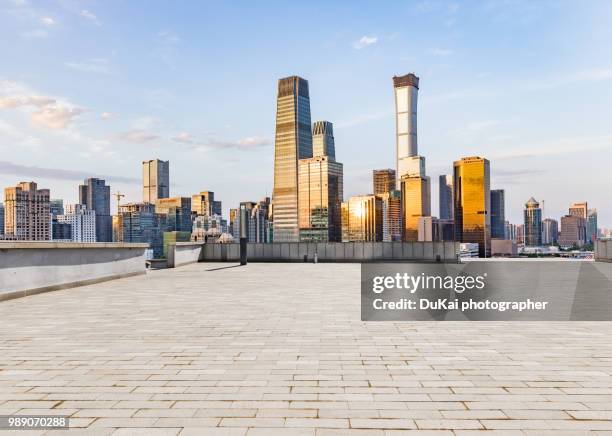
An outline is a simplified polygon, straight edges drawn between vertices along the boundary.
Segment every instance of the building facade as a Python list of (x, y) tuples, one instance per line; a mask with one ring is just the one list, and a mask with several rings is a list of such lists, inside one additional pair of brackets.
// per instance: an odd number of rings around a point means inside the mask
[(64, 215), (57, 215), (57, 223), (64, 223), (70, 225), (70, 241), (77, 242), (89, 243), (96, 242), (96, 225), (97, 223), (95, 211), (88, 209), (86, 205), (82, 204), (72, 204), (66, 206)]
[(96, 219), (96, 240), (99, 242), (112, 242), (112, 221), (110, 209), (110, 186), (106, 185), (105, 180), (94, 178), (89, 178), (84, 181), (84, 184), (79, 186), (79, 203), (85, 205), (89, 211), (94, 211)]
[(153, 251), (154, 257), (158, 258), (163, 256), (163, 241), (162, 236), (163, 230), (161, 220), (155, 212), (155, 205), (150, 203), (130, 203), (119, 206), (119, 214), (123, 232), (123, 242), (131, 242), (148, 243)]
[(525, 203), (524, 216), (525, 240), (525, 246), (536, 247), (542, 245), (542, 211), (539, 203), (532, 197)]
[(52, 217), (56, 217), (58, 215), (63, 215), (64, 213), (64, 208), (63, 199), (50, 199), (50, 213)]
[(396, 143), (396, 175), (397, 185), (399, 185), (402, 177), (409, 172), (406, 166), (413, 165), (408, 158), (418, 155), (417, 132), (417, 106), (419, 83), (419, 78), (412, 73), (401, 76), (394, 76), (393, 80), (395, 103)]
[(558, 225), (558, 221), (550, 218), (547, 218), (542, 221), (542, 245), (552, 245), (558, 243), (559, 234)]
[(296, 76), (292, 76), (278, 80), (274, 167), (273, 212), (273, 224), (274, 240), (278, 242), (295, 242), (299, 240), (298, 200), (298, 160), (312, 157), (313, 153), (309, 93), (308, 82), (304, 79)]
[(480, 157), (467, 157), (454, 162), (454, 171), (453, 186), (454, 190), (455, 238), (462, 243), (479, 243), (479, 253), (481, 257), (488, 257), (490, 253), (491, 228), (490, 197), (490, 164), (488, 160)]
[(50, 191), (47, 189), (38, 189), (36, 182), (21, 182), (17, 186), (6, 188), (4, 192), (4, 229), (5, 236), (15, 240), (38, 241), (51, 240), (50, 197)]
[(441, 219), (429, 216), (419, 217), (418, 228), (418, 242), (429, 242), (433, 241), (437, 242), (442, 241), (454, 241), (454, 224), (453, 220)]
[[(387, 242), (402, 241), (402, 216), (401, 191), (397, 190), (392, 190), (384, 193), (378, 194), (382, 201), (383, 215), (383, 241)], [(393, 178), (393, 182), (395, 183), (395, 178)]]
[(203, 216), (208, 215), (222, 215), (222, 205), (221, 201), (216, 201), (215, 199), (214, 192), (210, 191), (201, 191), (199, 194), (192, 195), (191, 202), (191, 209), (194, 214)]
[(401, 180), (401, 199), (403, 232), (402, 240), (406, 242), (411, 242), (418, 241), (418, 230), (419, 218), (427, 216), (431, 216), (430, 203), (430, 196), (431, 190), (429, 177), (423, 176), (416, 176), (404, 175)]
[(497, 239), (507, 239), (505, 228), (505, 191), (501, 189), (490, 191), (491, 199), (491, 237)]
[(586, 238), (586, 219), (579, 215), (570, 213), (571, 214), (561, 217), (561, 229), (559, 237), (559, 245), (564, 248), (577, 247), (581, 247), (584, 245)]
[(331, 159), (335, 160), (336, 157), (335, 152), (335, 142), (333, 132), (333, 126), (331, 122), (327, 121), (317, 121), (313, 123), (312, 130), (313, 156), (327, 156)]
[(373, 193), (376, 195), (380, 195), (396, 190), (396, 171), (393, 169), (381, 169), (377, 170), (373, 170)]
[(589, 209), (587, 217), (587, 242), (590, 243), (594, 242), (598, 237), (598, 218), (597, 209)]
[(194, 218), (191, 234), (191, 241), (200, 241), (207, 242), (216, 239), (221, 236), (221, 234), (229, 232), (228, 231), (227, 221), (219, 215), (199, 215)]
[(169, 161), (164, 161), (157, 159), (142, 162), (143, 168), (142, 174), (143, 178), (143, 202), (154, 204), (157, 199), (169, 198)]
[(453, 207), (453, 175), (439, 175), (439, 213), (440, 219), (448, 219), (452, 220), (454, 218)]
[(4, 204), (2, 203), (0, 203), (0, 235), (4, 235), (4, 217), (5, 213)]
[(155, 212), (157, 215), (161, 215), (160, 222), (163, 231), (191, 232), (192, 228), (191, 206), (191, 198), (187, 197), (174, 197), (170, 198), (161, 198), (156, 200), (155, 205)]
[(345, 221), (341, 225), (346, 228), (346, 240), (342, 242), (369, 242), (382, 241), (383, 235), (383, 226), (382, 201), (380, 196), (370, 195), (352, 197), (346, 202), (345, 210), (342, 216)]

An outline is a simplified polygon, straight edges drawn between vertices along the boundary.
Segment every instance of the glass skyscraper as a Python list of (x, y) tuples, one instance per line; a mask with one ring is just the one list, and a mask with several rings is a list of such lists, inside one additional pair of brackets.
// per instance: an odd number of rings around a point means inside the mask
[(439, 213), (440, 219), (448, 220), (454, 218), (453, 209), (453, 175), (439, 175)]
[(396, 171), (392, 169), (380, 169), (378, 170), (373, 170), (373, 191), (375, 195), (380, 195), (392, 191), (396, 189)]
[(498, 239), (506, 239), (505, 224), (505, 192), (502, 188), (498, 190), (491, 190), (491, 237)]
[(313, 149), (308, 82), (304, 79), (297, 76), (292, 76), (278, 80), (275, 146), (273, 205), (273, 233), (275, 242), (294, 242), (299, 240), (298, 203), (298, 160), (313, 157)]
[(488, 160), (480, 157), (467, 157), (454, 162), (454, 176), (453, 183), (454, 193), (455, 235), (456, 241), (479, 244), (479, 253), (480, 257), (490, 256), (491, 242), (490, 183), (490, 164)]
[(396, 172), (397, 184), (399, 184), (402, 177), (409, 172), (408, 167), (414, 165), (413, 161), (410, 157), (418, 156), (417, 131), (417, 106), (419, 83), (419, 78), (412, 73), (401, 76), (394, 76), (393, 81), (395, 101), (396, 125), (396, 148), (397, 170)]
[(153, 160), (143, 161), (143, 202), (154, 204), (157, 199), (169, 197), (169, 161), (164, 161), (157, 159)]
[(359, 196), (351, 197), (348, 202), (342, 204), (343, 211), (342, 212), (343, 242), (350, 242), (354, 241), (365, 242), (371, 242), (382, 241), (383, 236), (382, 201), (379, 196), (371, 195)]
[(542, 246), (542, 211), (538, 202), (532, 197), (525, 203), (524, 216), (525, 242), (525, 246)]
[(96, 242), (112, 242), (112, 220), (110, 212), (110, 186), (106, 185), (104, 180), (96, 178), (89, 178), (85, 180), (83, 185), (79, 185), (79, 203), (85, 205), (87, 209), (95, 211), (95, 218)]
[(403, 241), (410, 242), (414, 242), (418, 241), (418, 232), (419, 218), (427, 216), (431, 216), (430, 203), (431, 190), (429, 177), (404, 175), (401, 180), (401, 202), (403, 214)]

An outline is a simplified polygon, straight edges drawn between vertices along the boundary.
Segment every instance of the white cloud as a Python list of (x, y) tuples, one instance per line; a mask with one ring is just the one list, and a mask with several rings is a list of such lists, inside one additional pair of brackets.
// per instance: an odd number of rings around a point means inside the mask
[(77, 108), (60, 107), (50, 106), (45, 106), (31, 114), (31, 120), (34, 125), (51, 129), (65, 129), (72, 120), (75, 117), (83, 113), (83, 109)]
[(185, 144), (189, 144), (194, 143), (194, 139), (192, 135), (190, 133), (186, 132), (182, 132), (172, 138), (173, 141)]
[(145, 130), (138, 129), (134, 129), (123, 133), (119, 135), (119, 139), (134, 143), (145, 143), (153, 141), (159, 139), (159, 136), (149, 132)]
[(271, 145), (271, 141), (263, 137), (253, 136), (243, 138), (233, 141), (229, 141), (211, 140), (204, 144), (198, 146), (194, 148), (199, 151), (206, 151), (210, 149), (231, 149), (250, 150)]
[(108, 60), (103, 58), (95, 58), (86, 61), (80, 62), (68, 62), (64, 64), (68, 67), (80, 71), (93, 73), (106, 74), (110, 72)]
[(41, 17), (40, 22), (45, 25), (48, 26), (52, 26), (57, 23), (56, 22), (52, 17)]
[(108, 112), (102, 112), (100, 115), (100, 117), (104, 120), (110, 119), (113, 115), (112, 113)]
[(434, 56), (447, 56), (452, 54), (453, 53), (452, 50), (448, 49), (438, 48), (434, 48), (429, 50), (429, 53)]
[(86, 19), (92, 23), (97, 26), (101, 26), (101, 23), (97, 16), (90, 11), (85, 9), (80, 12), (80, 16)]
[(378, 42), (378, 37), (374, 36), (370, 36), (364, 35), (358, 40), (354, 42), (353, 43), (353, 48), (357, 50), (359, 50), (370, 45), (375, 44)]

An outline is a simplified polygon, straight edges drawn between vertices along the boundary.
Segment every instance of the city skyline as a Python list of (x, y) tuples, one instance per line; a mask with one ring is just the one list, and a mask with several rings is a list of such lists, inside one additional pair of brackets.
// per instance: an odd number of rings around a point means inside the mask
[[(160, 63), (160, 72), (143, 79), (132, 74), (138, 71), (116, 40), (96, 44), (101, 36), (128, 31), (123, 21), (136, 12), (137, 3), (121, 10), (127, 15), (121, 19), (111, 1), (105, 5), (89, 4), (75, 11), (54, 1), (35, 6), (6, 3), (0, 12), (6, 34), (1, 45), (14, 60), (0, 76), (0, 183), (5, 187), (32, 180), (51, 191), (51, 198), (63, 198), (66, 204), (78, 202), (77, 184), (87, 177), (103, 177), (112, 190), (126, 193), (125, 203), (140, 201), (140, 162), (156, 158), (173, 161), (170, 196), (191, 195), (204, 189), (214, 190), (224, 202), (223, 216), (240, 202), (272, 195), (274, 86), (278, 78), (296, 73), (310, 82), (313, 119), (326, 119), (334, 123), (337, 159), (344, 163), (345, 198), (371, 193), (371, 169), (395, 167), (395, 136), (391, 76), (413, 71), (420, 77), (419, 142), (428, 162), (427, 174), (432, 178), (432, 215), (438, 215), (438, 175), (452, 173), (452, 162), (464, 156), (479, 155), (491, 160), (491, 189), (505, 189), (507, 220), (521, 224), (524, 202), (532, 196), (547, 203), (543, 218), (564, 216), (570, 202), (586, 201), (599, 211), (599, 227), (612, 227), (612, 208), (606, 192), (611, 136), (604, 118), (611, 70), (603, 61), (611, 50), (603, 45), (611, 31), (600, 22), (611, 15), (609, 4), (593, 2), (569, 13), (563, 10), (563, 2), (509, 8), (500, 4), (488, 7), (442, 2), (436, 4), (414, 3), (396, 12), (398, 16), (422, 18), (409, 33), (390, 14), (377, 11), (368, 23), (360, 14), (348, 11), (334, 44), (323, 55), (320, 50), (331, 33), (308, 38), (290, 31), (281, 62), (264, 52), (272, 37), (264, 33), (249, 49), (261, 58), (249, 84), (253, 91), (237, 105), (238, 91), (232, 91), (239, 69), (209, 78), (210, 68), (196, 69), (199, 82), (186, 70), (195, 51), (210, 53), (205, 43), (197, 44), (191, 19), (182, 28), (177, 26), (178, 14), (166, 19), (148, 11), (131, 44), (145, 46), (149, 38), (162, 47), (154, 59), (136, 57), (148, 66)], [(473, 41), (479, 33), (466, 30), (470, 20), (499, 28), (488, 43)], [(573, 24), (564, 34), (576, 42), (556, 45), (550, 39), (571, 17)], [(511, 43), (504, 38), (546, 16), (545, 23), (527, 35), (518, 35)], [(486, 63), (481, 56), (501, 47), (508, 58)], [(23, 57), (57, 48), (61, 47), (57, 61), (44, 56), (29, 60)], [(243, 53), (247, 46), (237, 41), (225, 46), (228, 55)], [(437, 40), (426, 28), (427, 23), (443, 30)], [(398, 29), (397, 35), (384, 34), (383, 22)], [(252, 115), (243, 124), (231, 115), (244, 112)], [(537, 62), (533, 56), (547, 49), (551, 55)], [(236, 10), (227, 5), (218, 7), (222, 16)], [(68, 40), (82, 35), (82, 48)], [(580, 90), (576, 93), (559, 92), (570, 86)], [(404, 43), (413, 40), (415, 48), (406, 51)], [(193, 95), (186, 94), (187, 86), (197, 87)], [(99, 21), (84, 17), (84, 9)], [(197, 106), (198, 98), (207, 100), (204, 106)], [(517, 104), (529, 98), (529, 107)], [(460, 65), (473, 60), (473, 68)], [(134, 91), (119, 98), (130, 86)], [(590, 48), (585, 54), (587, 34)], [(233, 22), (243, 22), (241, 14)]]

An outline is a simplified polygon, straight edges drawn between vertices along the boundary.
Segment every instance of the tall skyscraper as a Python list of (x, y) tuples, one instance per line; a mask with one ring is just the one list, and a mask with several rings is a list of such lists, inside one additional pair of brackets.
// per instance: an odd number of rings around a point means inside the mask
[(450, 175), (439, 175), (439, 213), (440, 219), (449, 220), (454, 218), (453, 207), (453, 176), (449, 174)]
[(393, 169), (380, 169), (378, 170), (373, 170), (373, 191), (375, 195), (380, 195), (392, 191), (396, 189), (396, 171)]
[(467, 157), (454, 162), (454, 176), (453, 183), (454, 191), (455, 237), (459, 242), (479, 243), (479, 256), (484, 257), (490, 256), (491, 240), (490, 173), (490, 164), (487, 159), (479, 157)]
[[(402, 216), (401, 195), (401, 191), (395, 189), (390, 191), (382, 193), (378, 195), (382, 200), (383, 216), (383, 241), (387, 242), (400, 241), (402, 240)], [(393, 182), (395, 185), (395, 179), (393, 176)]]
[(346, 242), (357, 241), (373, 242), (378, 241), (382, 241), (383, 233), (382, 206), (382, 201), (380, 197), (373, 195), (358, 196), (352, 197), (342, 206), (347, 209), (343, 216), (343, 221), (346, 220), (342, 225), (346, 228)]
[(119, 214), (122, 227), (122, 238), (123, 242), (132, 242), (149, 243), (153, 251), (154, 257), (158, 258), (163, 255), (163, 242), (162, 235), (163, 231), (159, 217), (155, 212), (155, 205), (150, 203), (130, 203), (119, 206)]
[(491, 199), (491, 237), (498, 239), (506, 239), (505, 224), (505, 191), (501, 189), (490, 191)]
[(586, 220), (588, 217), (588, 207), (587, 202), (578, 202), (576, 203), (572, 203), (569, 208), (569, 215), (577, 216), (582, 218)]
[(95, 211), (96, 225), (96, 240), (99, 242), (112, 242), (112, 220), (110, 212), (110, 186), (106, 185), (104, 180), (96, 178), (89, 178), (85, 180), (83, 185), (79, 185), (79, 203), (85, 205), (89, 211)]
[(532, 196), (525, 205), (524, 213), (525, 243), (526, 246), (542, 246), (542, 211), (539, 203)]
[(97, 216), (94, 210), (89, 210), (85, 204), (71, 204), (66, 207), (65, 214), (56, 216), (58, 224), (70, 224), (71, 240), (74, 242), (88, 242), (86, 243), (96, 242), (96, 234)]
[(333, 133), (333, 126), (331, 122), (327, 121), (317, 121), (313, 123), (312, 132), (313, 152), (313, 156), (327, 156), (331, 159), (335, 160), (335, 143)]
[(430, 179), (426, 176), (416, 176), (404, 175), (401, 180), (402, 210), (403, 214), (402, 218), (403, 226), (403, 241), (408, 242), (413, 242), (418, 241), (418, 227), (420, 218), (426, 216), (431, 216), (430, 201), (431, 192)]
[(153, 160), (143, 161), (143, 202), (154, 204), (157, 199), (169, 197), (169, 161), (164, 161), (157, 159)]
[(597, 209), (589, 209), (587, 219), (587, 242), (589, 243), (593, 242), (597, 239), (598, 235), (598, 218)]
[(567, 248), (575, 246), (580, 247), (584, 245), (586, 238), (586, 219), (579, 215), (570, 213), (571, 214), (561, 217), (561, 229), (559, 237), (559, 246)]
[(221, 201), (216, 201), (215, 199), (214, 192), (210, 191), (201, 191), (199, 194), (192, 195), (191, 204), (192, 211), (197, 215), (222, 215), (222, 205)]
[(299, 240), (298, 200), (298, 160), (312, 158), (313, 151), (308, 81), (297, 76), (292, 76), (278, 80), (275, 146), (273, 205), (273, 230), (275, 242), (293, 242)]
[(14, 187), (7, 187), (4, 192), (5, 206), (5, 235), (18, 240), (39, 241), (51, 239), (50, 216), (50, 191), (47, 189), (38, 189), (36, 182), (22, 182)]
[(553, 219), (547, 218), (542, 221), (542, 245), (549, 245), (558, 243), (559, 236), (558, 225), (558, 221)]
[(396, 176), (398, 186), (403, 175), (408, 173), (408, 166), (414, 165), (410, 157), (418, 156), (417, 131), (417, 106), (419, 83), (419, 78), (415, 75), (411, 73), (403, 76), (394, 76), (393, 81), (395, 101), (396, 125), (396, 149), (397, 167)]
[(4, 233), (4, 218), (5, 212), (3, 203), (0, 203), (0, 235), (3, 235)]

